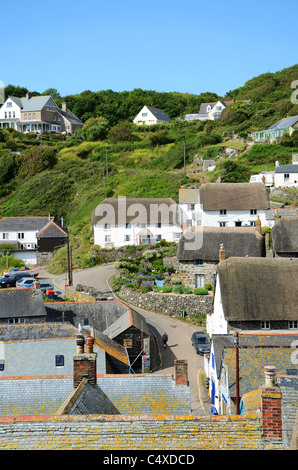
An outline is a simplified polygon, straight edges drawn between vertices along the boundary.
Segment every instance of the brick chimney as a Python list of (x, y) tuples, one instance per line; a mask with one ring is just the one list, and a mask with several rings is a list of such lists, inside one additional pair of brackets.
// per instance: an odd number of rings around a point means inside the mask
[(220, 245), (219, 254), (219, 263), (223, 261), (225, 261), (226, 257), (226, 253), (224, 247), (224, 245), (222, 244)]
[(78, 333), (76, 342), (77, 346), (77, 351), (73, 358), (73, 378), (74, 388), (77, 388), (83, 378), (87, 378), (91, 384), (96, 385), (97, 380), (97, 376), (96, 371), (97, 370), (96, 363), (97, 353), (93, 353), (94, 338), (90, 336), (86, 338), (86, 353), (84, 350), (85, 340), (84, 336), (80, 333)]
[(26, 94), (26, 99), (29, 100), (31, 99), (32, 95), (32, 93), (28, 92)]
[(264, 367), (265, 379), (265, 384), (261, 387), (262, 397), (262, 416), (263, 438), (274, 441), (282, 440), (282, 426), (281, 403), (281, 392), (276, 380), (276, 370), (274, 366), (268, 365)]
[(189, 385), (188, 376), (188, 364), (187, 360), (175, 360), (174, 363), (175, 384), (176, 385)]

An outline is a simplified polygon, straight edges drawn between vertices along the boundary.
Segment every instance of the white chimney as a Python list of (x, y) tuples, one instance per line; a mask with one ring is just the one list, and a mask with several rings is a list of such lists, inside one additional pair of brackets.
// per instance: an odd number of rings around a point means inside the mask
[(64, 100), (62, 103), (62, 110), (63, 112), (67, 112), (67, 104)]
[(276, 160), (275, 165), (276, 169), (279, 165), (279, 162), (280, 161)]

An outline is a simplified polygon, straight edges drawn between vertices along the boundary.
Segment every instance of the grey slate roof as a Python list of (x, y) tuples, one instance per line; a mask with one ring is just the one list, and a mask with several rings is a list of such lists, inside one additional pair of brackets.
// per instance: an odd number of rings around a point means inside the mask
[(200, 202), (202, 205), (204, 211), (233, 210), (246, 210), (255, 209), (264, 210), (269, 209), (270, 205), (268, 194), (265, 185), (262, 183), (207, 183), (200, 186)]
[[(3, 217), (0, 221), (0, 231), (13, 231), (26, 230), (31, 231), (35, 230), (39, 232), (41, 230), (50, 222), (49, 217), (40, 217)], [(53, 221), (53, 216), (52, 219)]]
[(298, 173), (298, 164), (290, 164), (286, 165), (280, 165), (275, 168), (275, 173)]
[(0, 290), (0, 318), (16, 318), (37, 317), (41, 317), (46, 316), (46, 312), (42, 294), (40, 290), (36, 292), (34, 288), (31, 289), (10, 289)]
[[(177, 256), (178, 260), (183, 261), (187, 261), (198, 259), (218, 262), (220, 245), (223, 243), (227, 258), (232, 256), (237, 257), (266, 257), (265, 242), (264, 237), (253, 227), (192, 227), (187, 229), (179, 240)], [(197, 245), (197, 249), (191, 247)]]
[(219, 276), (221, 298), (225, 319), (228, 321), (255, 321), (270, 320), (295, 321), (298, 317), (298, 286), (296, 281), (298, 278), (298, 259), (276, 258), (235, 258), (231, 257), (217, 265), (217, 272)]
[(294, 429), (298, 430), (296, 423), (296, 415), (298, 418), (298, 376), (290, 375), (291, 374), (284, 376), (278, 376), (277, 381), (282, 393), (282, 418), (283, 440), (286, 450), (290, 448)]
[(275, 253), (298, 253), (298, 216), (286, 216), (278, 219), (275, 223), (272, 229), (272, 239), (273, 249)]
[(298, 120), (298, 116), (293, 116), (285, 118), (284, 118), (280, 120), (268, 128), (271, 130), (272, 129), (282, 129), (290, 127), (294, 125)]
[(0, 325), (0, 341), (15, 341), (34, 340), (50, 338), (63, 338), (68, 337), (75, 338), (78, 331), (74, 326), (69, 323), (51, 323), (45, 322), (47, 323), (23, 324), (10, 324)]
[(69, 110), (66, 111), (66, 112), (59, 109), (58, 110), (57, 110), (61, 116), (62, 116), (72, 124), (83, 125), (83, 122)]
[(170, 117), (161, 109), (149, 106), (147, 106), (147, 107), (155, 117), (157, 120), (164, 121), (171, 121)]
[(20, 98), (9, 96), (9, 98), (13, 100), (19, 107), (20, 105), (21, 110), (25, 112), (35, 111), (39, 111), (43, 109), (43, 107), (47, 105), (56, 107), (58, 111), (58, 108), (52, 97), (48, 95), (49, 96), (33, 96), (29, 99), (25, 98), (27, 97)]

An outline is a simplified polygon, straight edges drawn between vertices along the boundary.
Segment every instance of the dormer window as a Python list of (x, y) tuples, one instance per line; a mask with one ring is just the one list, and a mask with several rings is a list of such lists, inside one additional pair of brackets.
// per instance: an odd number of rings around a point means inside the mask
[(207, 112), (210, 112), (211, 111), (211, 107), (209, 104), (206, 109)]

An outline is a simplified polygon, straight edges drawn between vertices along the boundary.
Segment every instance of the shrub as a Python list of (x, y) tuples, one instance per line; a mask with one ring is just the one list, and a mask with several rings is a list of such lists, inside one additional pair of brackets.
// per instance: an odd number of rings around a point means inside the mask
[(153, 288), (154, 291), (159, 292), (163, 290), (164, 289), (160, 286), (154, 285)]
[(172, 286), (163, 286), (162, 288), (162, 292), (164, 293), (168, 293), (172, 292), (173, 289)]
[(208, 290), (203, 288), (195, 288), (193, 292), (194, 295), (208, 295)]
[(213, 290), (213, 286), (210, 284), (205, 284), (205, 287), (204, 288), (208, 291), (209, 291)]
[(178, 294), (190, 294), (191, 290), (190, 292), (189, 288), (181, 285), (178, 285), (173, 287), (172, 292)]

